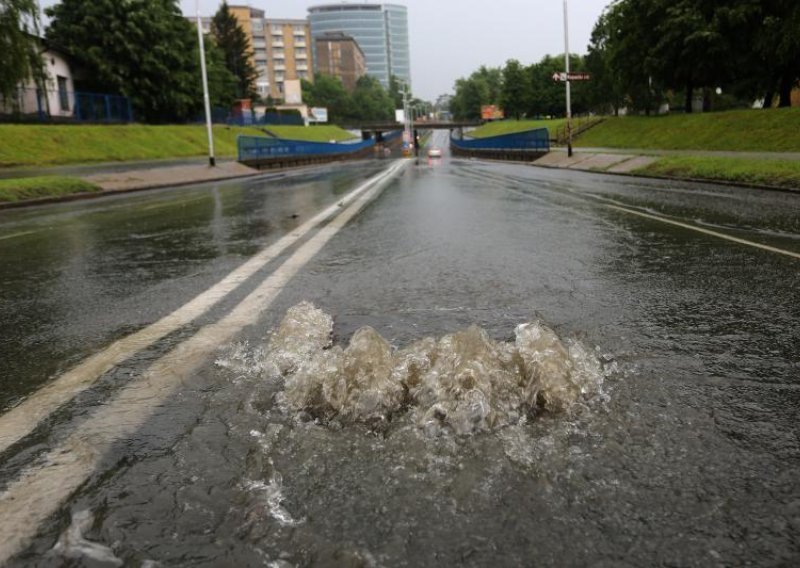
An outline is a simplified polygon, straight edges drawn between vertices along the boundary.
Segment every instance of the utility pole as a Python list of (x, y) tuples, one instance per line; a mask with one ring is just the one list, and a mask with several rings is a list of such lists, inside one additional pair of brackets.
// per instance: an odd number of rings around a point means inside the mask
[(196, 0), (196, 13), (199, 49), (204, 96), (204, 100), (209, 150), (209, 163), (210, 167), (215, 167), (215, 161), (214, 148), (210, 102), (206, 64), (202, 20), (200, 14), (199, 0)]
[(412, 135), (410, 117), (410, 110), (409, 99), (408, 86), (406, 83), (404, 86), (403, 98), (404, 116), (404, 125), (406, 139), (410, 145), (413, 142)]
[(566, 95), (567, 131), (568, 153), (569, 158), (573, 156), (572, 137), (572, 122), (571, 99), (571, 84), (569, 76), (570, 72), (569, 30), (568, 21), (568, 0), (563, 0), (564, 12), (564, 26), (565, 48), (565, 64), (567, 76), (566, 79)]

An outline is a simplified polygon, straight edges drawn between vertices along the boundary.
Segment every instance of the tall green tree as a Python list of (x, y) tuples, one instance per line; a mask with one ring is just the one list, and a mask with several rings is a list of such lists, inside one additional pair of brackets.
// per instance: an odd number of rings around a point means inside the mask
[(394, 116), (394, 101), (376, 78), (366, 75), (358, 79), (355, 89), (352, 95), (351, 116), (347, 117), (360, 122), (382, 121), (392, 120)]
[(226, 109), (230, 109), (238, 97), (238, 78), (230, 72), (226, 65), (224, 52), (216, 45), (214, 37), (209, 34), (205, 38), (205, 47), (210, 101), (212, 106)]
[(314, 76), (314, 82), (302, 81), (303, 98), (305, 103), (313, 107), (324, 107), (328, 108), (329, 121), (338, 124), (342, 124), (346, 121), (350, 120), (354, 113), (352, 97), (346, 91), (340, 79), (328, 75), (320, 74)]
[(501, 104), (502, 88), (502, 70), (498, 68), (491, 68), (483, 66), (466, 78), (461, 78), (456, 81), (455, 88), (455, 93), (451, 102), (451, 110), (455, 118), (461, 120), (475, 120), (480, 119), (482, 105)]
[(516, 59), (511, 59), (506, 64), (502, 71), (503, 77), (501, 99), (501, 104), (504, 110), (506, 117), (513, 117), (518, 120), (525, 112), (528, 102), (528, 98), (529, 90), (526, 84), (526, 75), (523, 67)]
[(31, 78), (41, 84), (43, 80), (43, 67), (40, 52), (41, 47), (38, 40), (39, 30), (39, 8), (37, 0), (0, 0), (0, 98), (11, 99), (20, 84)]
[(253, 98), (257, 96), (255, 85), (258, 74), (252, 62), (253, 52), (246, 34), (229, 8), (227, 2), (222, 2), (211, 23), (211, 33), (215, 38), (217, 46), (223, 51), (226, 68), (237, 77), (237, 97), (242, 98)]
[(194, 117), (202, 107), (198, 49), (195, 28), (182, 15), (177, 0), (62, 0), (45, 11), (52, 21), (47, 31), (47, 38), (67, 50), (85, 72), (82, 87), (100, 92), (122, 94), (130, 97), (137, 117), (149, 122), (180, 122)]

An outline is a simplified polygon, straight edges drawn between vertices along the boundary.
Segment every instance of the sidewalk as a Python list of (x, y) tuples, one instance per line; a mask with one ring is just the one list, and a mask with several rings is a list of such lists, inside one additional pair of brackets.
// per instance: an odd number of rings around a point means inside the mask
[(552, 151), (533, 163), (535, 165), (556, 168), (562, 168), (589, 171), (600, 171), (612, 173), (629, 173), (654, 163), (657, 159), (656, 157), (622, 153), (597, 152), (596, 149), (576, 149), (571, 158), (567, 154), (566, 149), (554, 148)]
[[(750, 159), (765, 160), (777, 160), (800, 161), (800, 152), (765, 152), (743, 151), (721, 151), (699, 150), (671, 150), (649, 149), (628, 149), (593, 147), (575, 147), (574, 151), (582, 153), (605, 154), (618, 154), (648, 156), (682, 156)], [(554, 147), (551, 151), (566, 153), (567, 149), (563, 147)]]
[(156, 168), (109, 172), (82, 176), (83, 179), (99, 187), (106, 192), (113, 192), (130, 191), (172, 186), (185, 185), (253, 176), (259, 174), (259, 170), (253, 169), (236, 162), (223, 162), (212, 168), (205, 163)]

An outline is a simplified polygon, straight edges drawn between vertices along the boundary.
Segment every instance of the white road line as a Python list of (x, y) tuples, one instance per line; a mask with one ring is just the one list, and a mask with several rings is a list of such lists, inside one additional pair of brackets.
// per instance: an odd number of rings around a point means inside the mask
[(4, 240), (11, 239), (28, 235), (37, 233), (42, 230), (31, 230), (29, 231), (19, 232), (0, 236), (0, 240)]
[(292, 232), (266, 248), (228, 275), (221, 281), (170, 314), (137, 332), (116, 341), (102, 351), (92, 356), (34, 393), (17, 406), (0, 417), (0, 452), (25, 437), (44, 419), (79, 393), (87, 389), (112, 368), (164, 337), (189, 323), (206, 312), (266, 265), (343, 207), (357, 199), (371, 188), (393, 176), (400, 167), (396, 164), (387, 170), (371, 178), (350, 193), (339, 202), (329, 207)]
[[(116, 441), (133, 435), (181, 385), (191, 381), (191, 376), (207, 359), (245, 327), (254, 324), (298, 271), (383, 189), (386, 183), (378, 183), (313, 236), (226, 316), (216, 323), (207, 325), (153, 364), (142, 376), (135, 379), (75, 430), (60, 446), (47, 453), (42, 465), (30, 467), (0, 495), (0, 566), (21, 551), (35, 535), (40, 525), (57, 510), (72, 493), (98, 468), (104, 455)], [(410, 162), (401, 162), (391, 167), (380, 181), (386, 182)]]
[(582, 194), (595, 199), (608, 208), (648, 219), (657, 221), (701, 233), (707, 235), (770, 252), (798, 259), (800, 259), (800, 253), (797, 253), (729, 235), (724, 233), (707, 229), (690, 224), (681, 222), (657, 215), (642, 212), (623, 206), (617, 201), (599, 196)]

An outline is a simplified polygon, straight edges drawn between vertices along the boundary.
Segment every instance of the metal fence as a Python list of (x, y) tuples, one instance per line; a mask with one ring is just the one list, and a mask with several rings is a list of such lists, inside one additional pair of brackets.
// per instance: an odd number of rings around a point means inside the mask
[(482, 138), (468, 139), (459, 139), (451, 137), (451, 145), (457, 149), (466, 150), (524, 150), (549, 151), (550, 147), (550, 137), (548, 128), (542, 128), (533, 130), (522, 132)]
[(273, 158), (284, 158), (302, 156), (325, 156), (351, 154), (373, 147), (376, 142), (372, 139), (357, 142), (337, 143), (310, 142), (264, 137), (257, 137), (241, 135), (237, 137), (238, 160), (243, 161), (263, 160)]
[(96, 122), (132, 122), (133, 116), (130, 99), (123, 96), (53, 89), (19, 88), (13, 96), (8, 98), (0, 98), (0, 118), (7, 121), (29, 121)]

